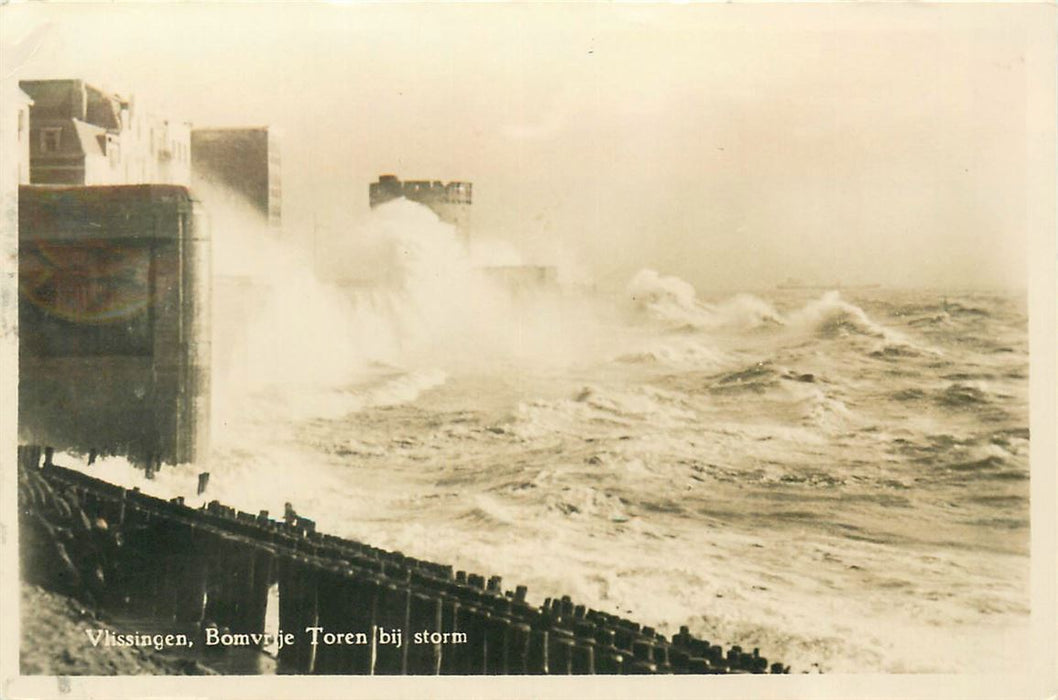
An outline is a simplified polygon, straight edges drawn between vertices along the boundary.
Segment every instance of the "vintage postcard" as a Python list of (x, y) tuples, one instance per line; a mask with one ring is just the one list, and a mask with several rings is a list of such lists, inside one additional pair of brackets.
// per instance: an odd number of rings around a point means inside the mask
[(1, 5), (3, 244), (3, 697), (961, 697), (1045, 698), (1058, 692), (1055, 643), (1055, 372), (1056, 36), (1053, 4), (22, 3)]

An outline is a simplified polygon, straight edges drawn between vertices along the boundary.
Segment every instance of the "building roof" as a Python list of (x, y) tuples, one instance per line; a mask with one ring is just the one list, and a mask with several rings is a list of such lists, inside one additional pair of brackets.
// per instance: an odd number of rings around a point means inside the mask
[(53, 79), (49, 80), (24, 80), (19, 82), (19, 86), (34, 100), (34, 117), (47, 119), (78, 118), (105, 128), (118, 130), (122, 128), (121, 113), (123, 106), (132, 102), (76, 79)]

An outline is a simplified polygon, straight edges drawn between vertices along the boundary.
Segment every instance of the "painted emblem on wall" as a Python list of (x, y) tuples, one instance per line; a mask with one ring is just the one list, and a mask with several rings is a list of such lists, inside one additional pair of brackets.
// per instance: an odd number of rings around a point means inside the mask
[(39, 241), (24, 243), (20, 263), (20, 289), (23, 297), (48, 315), (73, 323), (98, 325), (119, 322), (144, 312), (150, 303), (150, 248), (96, 240), (72, 243)]

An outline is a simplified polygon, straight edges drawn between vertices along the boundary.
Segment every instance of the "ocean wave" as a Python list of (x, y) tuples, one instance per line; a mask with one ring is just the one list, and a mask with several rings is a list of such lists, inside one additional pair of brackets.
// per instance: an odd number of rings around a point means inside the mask
[(473, 497), (471, 506), (456, 516), (457, 520), (463, 521), (476, 528), (490, 529), (517, 527), (524, 519), (524, 514), (518, 509), (496, 497), (484, 494), (479, 494)]
[(990, 443), (998, 446), (1005, 450), (1010, 454), (1019, 455), (1027, 452), (1029, 445), (1030, 432), (1028, 428), (1010, 428), (998, 431), (990, 437)]
[(794, 484), (804, 486), (820, 488), (832, 488), (846, 485), (846, 480), (840, 476), (815, 469), (798, 469), (785, 472), (774, 481), (778, 484)]
[(418, 399), (424, 392), (443, 385), (447, 380), (447, 373), (438, 369), (429, 369), (413, 371), (394, 378), (380, 386), (370, 390), (361, 395), (363, 402), (362, 407), (377, 407), (398, 405), (412, 402)]
[(966, 381), (989, 380), (994, 380), (998, 378), (995, 373), (987, 372), (957, 372), (943, 375), (941, 378), (952, 381)]
[[(843, 299), (838, 291), (831, 291), (795, 310), (782, 314), (766, 301), (749, 294), (739, 294), (721, 302), (710, 304), (699, 301), (693, 286), (680, 278), (662, 275), (645, 268), (634, 276), (627, 289), (632, 302), (652, 320), (666, 324), (670, 332), (690, 333), (720, 330), (749, 331), (784, 330), (788, 332), (808, 331), (823, 339), (862, 338), (878, 341), (867, 352), (872, 357), (888, 360), (941, 355), (940, 351), (913, 342), (909, 337), (872, 319), (863, 308)], [(643, 363), (681, 361), (679, 348), (636, 351), (619, 356), (622, 361)]]
[(885, 343), (868, 353), (872, 357), (883, 359), (898, 359), (905, 358), (920, 357), (927, 353), (922, 349), (906, 341), (894, 343)]
[(1018, 459), (1016, 453), (995, 444), (973, 447), (954, 461), (948, 461), (943, 466), (943, 472), (950, 477), (959, 480), (969, 477), (997, 481), (1012, 481), (1027, 480), (1029, 476), (1028, 464), (1022, 459)]
[(980, 459), (971, 461), (954, 463), (947, 465), (948, 470), (961, 472), (975, 472), (999, 468), (1005, 465), (1005, 458), (999, 455), (991, 455)]
[(644, 310), (654, 319), (678, 326), (703, 327), (707, 318), (705, 308), (697, 299), (694, 287), (683, 280), (673, 276), (664, 276), (651, 269), (643, 269), (638, 272), (629, 283), (626, 290), (633, 304)]
[(738, 294), (726, 300), (708, 307), (718, 326), (734, 328), (748, 329), (771, 328), (784, 326), (785, 322), (782, 317), (769, 303), (750, 294)]
[(789, 314), (789, 326), (797, 328), (807, 328), (823, 339), (854, 338), (864, 338), (876, 341), (868, 351), (869, 355), (878, 359), (895, 360), (925, 356), (938, 356), (943, 353), (935, 349), (918, 344), (902, 333), (876, 322), (860, 307), (844, 300), (836, 290), (826, 293), (820, 298)]
[(716, 304), (707, 304), (697, 298), (694, 287), (678, 277), (661, 275), (652, 269), (642, 269), (634, 276), (627, 286), (627, 292), (632, 303), (654, 320), (667, 324), (672, 330), (693, 331), (720, 329), (750, 330), (765, 327), (778, 327), (784, 324), (781, 315), (768, 303), (750, 294), (739, 294)]
[(890, 398), (897, 401), (904, 402), (916, 401), (924, 399), (927, 397), (927, 393), (921, 389), (913, 388), (905, 389), (890, 394)]
[(762, 361), (738, 370), (722, 374), (714, 378), (709, 390), (713, 393), (740, 393), (744, 392), (763, 393), (777, 387), (783, 375), (782, 371), (769, 361)]
[(584, 403), (599, 411), (618, 415), (642, 417), (652, 417), (661, 415), (683, 419), (694, 417), (694, 412), (681, 407), (682, 399), (674, 393), (651, 387), (646, 387), (630, 392), (598, 389), (590, 387), (584, 387), (573, 400)]
[(614, 357), (613, 361), (626, 364), (663, 365), (681, 367), (714, 367), (723, 363), (727, 359), (725, 354), (700, 342), (693, 338), (668, 338), (652, 341), (640, 348)]
[(813, 373), (798, 372), (786, 367), (777, 365), (768, 359), (738, 369), (710, 377), (709, 392), (716, 394), (735, 394), (744, 392), (762, 394), (782, 386), (784, 382), (793, 382), (799, 384), (815, 384), (823, 381)]
[(585, 518), (599, 518), (615, 522), (626, 522), (629, 518), (624, 501), (619, 497), (592, 486), (579, 485), (563, 487), (560, 491), (548, 494), (544, 500), (547, 510), (552, 513), (556, 513), (566, 517)]
[(649, 421), (652, 426), (673, 427), (693, 421), (697, 415), (679, 394), (652, 387), (642, 387), (628, 392), (595, 386), (584, 386), (569, 398), (554, 400), (538, 400), (518, 403), (515, 413), (515, 421), (509, 430), (516, 436), (526, 438), (545, 435), (549, 432), (563, 434), (578, 433), (591, 426), (633, 426)]
[(944, 311), (952, 316), (990, 317), (992, 315), (988, 310), (978, 307), (966, 305), (956, 302), (951, 302), (943, 305)]
[(937, 402), (945, 406), (954, 408), (975, 407), (991, 403), (990, 392), (980, 383), (965, 383), (958, 382), (948, 385), (936, 398)]
[(927, 327), (948, 328), (953, 325), (952, 318), (948, 313), (942, 312), (942, 313), (919, 317), (908, 321), (907, 325), (915, 327), (919, 327), (923, 326)]
[(949, 302), (943, 299), (941, 301), (923, 304), (912, 304), (900, 306), (893, 311), (894, 315), (903, 317), (912, 316), (919, 316), (925, 319), (950, 319), (957, 316), (978, 317), (989, 317), (993, 314), (983, 307), (966, 304), (959, 302)]
[(993, 472), (990, 476), (991, 479), (999, 481), (1016, 481), (1029, 480), (1030, 476), (1027, 470), (1010, 469)]
[(860, 335), (883, 339), (903, 339), (902, 337), (871, 320), (863, 309), (842, 299), (838, 291), (831, 291), (789, 315), (791, 325), (810, 328), (823, 337), (836, 337), (848, 335)]
[(854, 417), (853, 413), (843, 401), (830, 395), (819, 387), (808, 385), (798, 389), (799, 393), (798, 403), (802, 412), (803, 420), (821, 428), (840, 428), (845, 426), (849, 420)]
[(926, 436), (924, 441), (897, 440), (896, 449), (915, 463), (927, 468), (918, 470), (916, 481), (964, 485), (973, 480), (1014, 481), (1028, 479), (1027, 443), (1017, 438), (1008, 443), (1002, 437), (981, 435), (958, 438), (947, 434)]
[(372, 458), (383, 457), (390, 452), (387, 447), (380, 444), (374, 444), (354, 439), (348, 439), (343, 442), (323, 447), (322, 449), (340, 457), (363, 458)]
[(281, 416), (298, 420), (319, 419), (336, 419), (372, 408), (392, 406), (414, 402), (425, 392), (443, 384), (447, 378), (447, 374), (439, 369), (414, 371), (388, 378), (376, 386), (328, 389), (309, 387), (300, 390), (284, 387), (271, 387), (257, 392), (253, 408), (259, 420), (274, 420)]

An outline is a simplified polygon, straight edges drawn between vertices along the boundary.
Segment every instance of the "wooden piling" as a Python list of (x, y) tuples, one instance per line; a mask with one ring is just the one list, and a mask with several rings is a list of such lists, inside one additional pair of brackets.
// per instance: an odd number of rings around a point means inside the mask
[(191, 524), (188, 529), (189, 544), (188, 548), (189, 554), (185, 557), (183, 569), (177, 575), (178, 579), (176, 613), (176, 621), (182, 623), (199, 623), (203, 620), (207, 573), (207, 561), (203, 554), (207, 539), (202, 526)]
[[(564, 635), (558, 634), (553, 636), (550, 646), (549, 653), (549, 672), (553, 675), (570, 675), (573, 671), (573, 653), (574, 641)], [(563, 630), (552, 630), (552, 633), (556, 632), (561, 632)]]
[[(407, 640), (405, 639), (408, 622), (410, 599), (410, 591), (407, 587), (395, 583), (385, 582), (379, 588), (377, 614), (378, 618), (374, 636), (372, 641), (375, 646), (375, 658), (374, 673), (378, 675), (404, 675), (407, 671)], [(400, 645), (395, 644), (399, 633)]]
[[(348, 628), (343, 618), (342, 599), (344, 592), (344, 581), (341, 573), (331, 568), (319, 568), (317, 575), (317, 587), (318, 605), (316, 626), (330, 632), (347, 632)], [(325, 644), (318, 640), (315, 650), (315, 662), (311, 672), (322, 675), (335, 674), (343, 672), (341, 654), (342, 646)], [(304, 639), (306, 643), (311, 643), (311, 635), (305, 632)]]
[(595, 644), (592, 640), (578, 639), (572, 649), (572, 673), (578, 675), (590, 675), (595, 673)]
[(350, 631), (362, 632), (368, 636), (367, 644), (347, 647), (346, 652), (342, 655), (345, 672), (358, 675), (368, 675), (372, 673), (373, 659), (373, 645), (372, 641), (373, 629), (377, 619), (377, 602), (378, 580), (371, 574), (361, 570), (347, 570), (343, 574), (343, 591), (341, 595), (341, 613)]
[(410, 602), (410, 621), (405, 640), (408, 645), (407, 660), (407, 673), (415, 675), (438, 675), (441, 669), (442, 648), (440, 643), (433, 643), (424, 638), (423, 643), (414, 643), (414, 634), (424, 634), (439, 633), (443, 625), (442, 617), (443, 609), (440, 597), (421, 591), (412, 594)]
[(485, 622), (486, 652), (485, 674), (494, 675), (506, 675), (508, 671), (507, 651), (508, 651), (511, 620), (506, 616), (492, 612)]
[[(442, 598), (442, 612), (441, 629), (442, 633), (452, 633), (460, 631), (459, 620), (459, 612), (461, 605), (459, 599), (454, 596), (445, 594)], [(462, 663), (463, 653), (463, 645), (452, 645), (448, 647), (443, 647), (441, 651), (441, 674), (458, 674)]]
[(545, 629), (534, 628), (531, 632), (529, 656), (528, 661), (529, 673), (535, 675), (546, 675), (550, 673), (549, 646), (550, 648), (549, 632)]
[(280, 603), (279, 608), (281, 629), (295, 633), (297, 640), (295, 644), (286, 646), (278, 652), (282, 671), (290, 673), (311, 673), (314, 659), (313, 649), (304, 631), (306, 627), (317, 626), (317, 596), (315, 567), (298, 554), (284, 556), (280, 559), (278, 574)]
[(234, 549), (225, 535), (211, 528), (206, 530), (207, 546), (203, 554), (208, 558), (207, 567), (205, 619), (218, 625), (218, 627), (241, 631), (233, 628), (237, 602), (234, 596), (235, 590), (233, 572), (231, 565), (235, 555)]
[(458, 673), (462, 675), (483, 674), (486, 667), (486, 651), (485, 627), (489, 616), (487, 612), (470, 605), (462, 605), (459, 609), (459, 630), (467, 634), (467, 643), (463, 646)]
[(523, 622), (517, 622), (510, 625), (507, 638), (506, 661), (506, 673), (516, 675), (524, 675), (530, 673), (530, 647), (532, 632), (530, 625)]
[(260, 633), (264, 631), (267, 612), (268, 598), (271, 587), (276, 581), (275, 565), (273, 552), (265, 547), (258, 546), (253, 548), (252, 557), (252, 576), (249, 593), (251, 597), (247, 609), (245, 620), (247, 631), (251, 633)]
[(171, 622), (177, 620), (182, 594), (184, 572), (190, 567), (188, 559), (192, 556), (191, 547), (192, 530), (190, 524), (178, 521), (163, 520), (153, 527), (154, 537), (159, 554), (157, 569), (160, 573), (154, 604), (154, 618), (160, 621)]
[(278, 650), (277, 658), (279, 663), (277, 670), (281, 673), (298, 673), (297, 663), (298, 647), (308, 642), (302, 636), (303, 632), (297, 628), (299, 617), (296, 572), (293, 555), (285, 554), (277, 558), (277, 572), (279, 599), (278, 608), (280, 629), (287, 631), (293, 631), (297, 639), (296, 645), (286, 645)]

